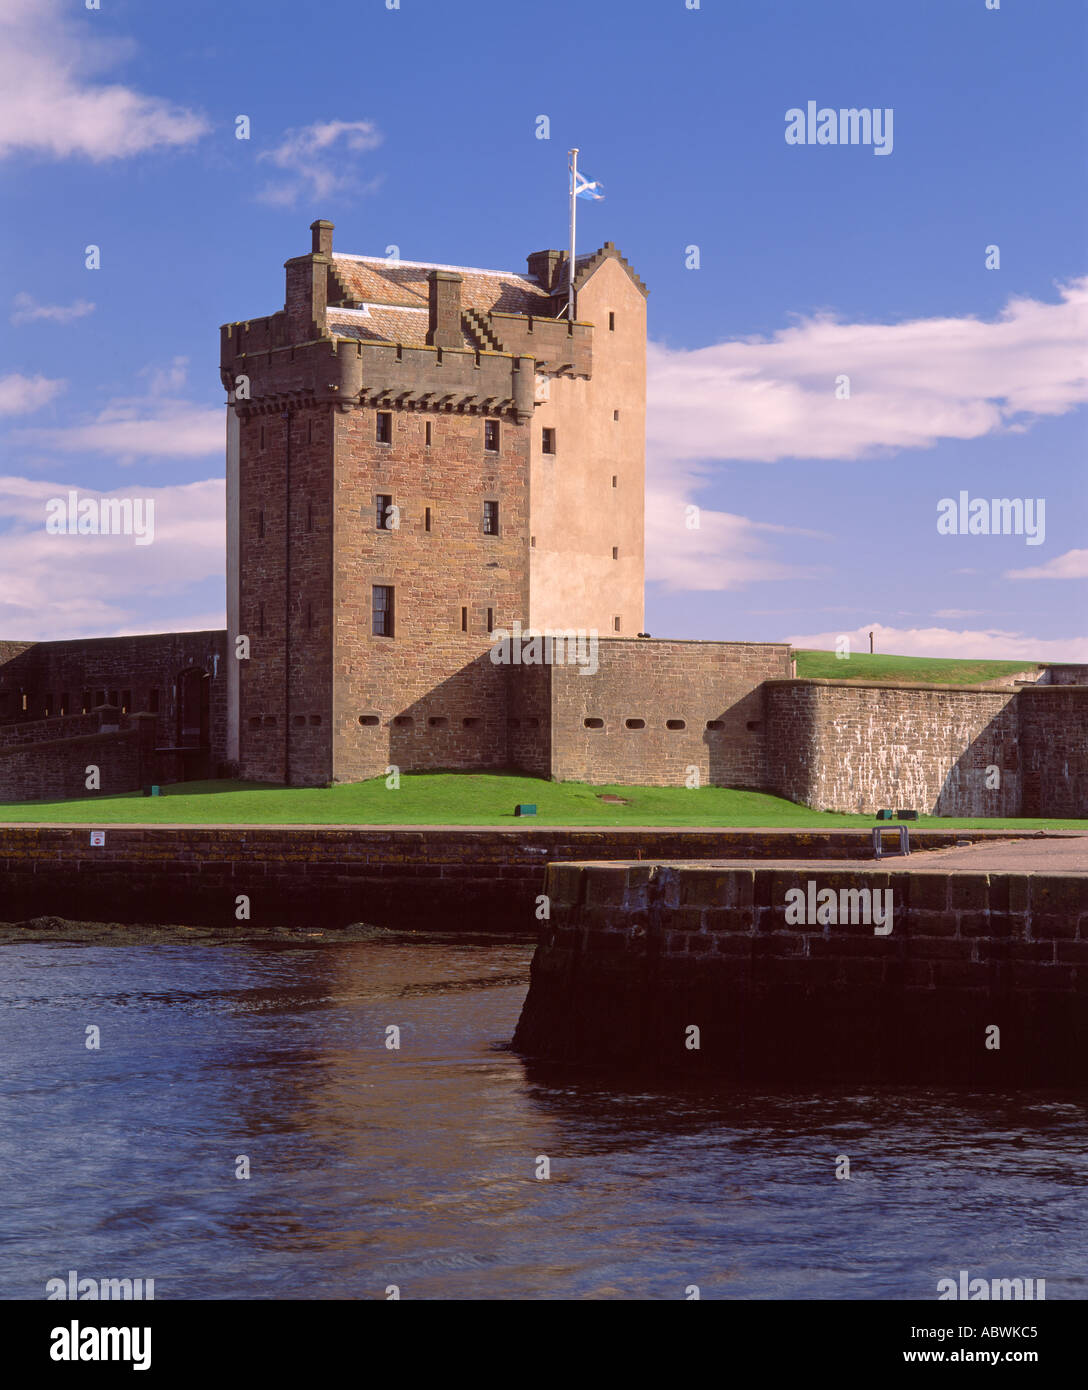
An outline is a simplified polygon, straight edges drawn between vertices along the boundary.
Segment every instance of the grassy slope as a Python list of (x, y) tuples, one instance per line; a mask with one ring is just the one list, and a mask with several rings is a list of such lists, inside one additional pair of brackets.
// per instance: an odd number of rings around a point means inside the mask
[[(814, 828), (863, 827), (875, 824), (872, 817), (815, 811), (767, 794), (720, 788), (642, 788), (589, 786), (577, 783), (553, 783), (516, 775), (458, 774), (403, 775), (399, 790), (387, 790), (383, 779), (323, 789), (290, 789), (228, 781), (180, 784), (166, 789), (161, 798), (145, 798), (137, 794), (53, 803), (23, 803), (0, 806), (0, 822), (111, 824), (136, 823), (398, 824), (652, 826), (744, 826)], [(1088, 828), (1088, 821), (919, 818), (919, 825), (992, 828)], [(512, 813), (517, 802), (537, 803), (538, 817), (519, 823)], [(602, 802), (599, 796), (610, 793), (627, 798), (626, 806)]]
[(1036, 664), (1028, 661), (964, 660), (861, 653), (852, 653), (849, 658), (839, 659), (834, 652), (806, 650), (796, 650), (797, 678), (823, 679), (895, 681), (970, 685), (992, 680), (1032, 668)]

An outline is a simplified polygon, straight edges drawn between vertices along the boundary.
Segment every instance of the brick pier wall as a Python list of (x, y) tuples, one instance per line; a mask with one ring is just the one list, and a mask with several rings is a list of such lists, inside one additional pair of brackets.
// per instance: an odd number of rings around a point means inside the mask
[[(122, 726), (109, 732), (91, 732), (0, 747), (0, 782), (6, 799), (13, 801), (43, 801), (113, 795), (138, 789), (155, 778), (154, 716), (144, 714), (130, 718), (121, 716)], [(86, 781), (90, 766), (99, 768), (99, 790), (89, 792)], [(90, 718), (97, 729), (99, 716), (75, 717), (79, 724)], [(43, 721), (47, 723), (67, 724), (72, 720)]]
[[(250, 896), (252, 925), (337, 927), (362, 921), (385, 927), (424, 930), (535, 932), (539, 924), (534, 915), (548, 861), (650, 857), (706, 859), (734, 856), (758, 859), (796, 855), (839, 860), (870, 853), (867, 831), (666, 830), (660, 829), (354, 829), (299, 827), (107, 826), (104, 847), (89, 847), (91, 826), (0, 826), (0, 881), (3, 885), (2, 920), (18, 921), (41, 915), (134, 923), (233, 926), (236, 895)], [(993, 832), (913, 832), (912, 848), (944, 848), (966, 840), (1002, 839)]]
[[(1088, 876), (993, 873), (764, 868), (726, 869), (718, 865), (573, 864), (551, 865), (546, 879), (552, 918), (543, 926), (514, 1046), (536, 1058), (580, 1065), (720, 1074), (735, 1078), (963, 1081), (973, 1084), (1083, 1084), (1088, 1078)], [(892, 890), (892, 932), (876, 936), (871, 925), (787, 925), (786, 893), (812, 880), (821, 888)], [(999, 1027), (1000, 1048), (986, 1047), (989, 1026)], [(687, 1045), (692, 1024), (699, 1028), (698, 1050)]]

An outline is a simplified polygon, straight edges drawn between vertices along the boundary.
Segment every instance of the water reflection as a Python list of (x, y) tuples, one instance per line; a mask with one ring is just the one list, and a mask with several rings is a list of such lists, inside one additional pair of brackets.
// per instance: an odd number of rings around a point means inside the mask
[[(155, 1277), (158, 1297), (381, 1297), (392, 1282), (409, 1298), (680, 1298), (696, 1282), (704, 1297), (935, 1298), (937, 1279), (968, 1266), (977, 1274), (1046, 1277), (1048, 1297), (1086, 1297), (1078, 1234), (1088, 1210), (1084, 1102), (1082, 1096), (850, 1088), (803, 1090), (639, 1085), (527, 1066), (507, 1048), (526, 991), (531, 941), (471, 942), (377, 934), (366, 940), (126, 943), (21, 941), (0, 950), (1, 1042), (8, 1067), (0, 1124), (5, 1239), (0, 1247), (0, 1293), (40, 1298), (47, 1278), (70, 1270)], [(87, 1024), (101, 1028), (100, 1051), (83, 1047)], [(234, 1178), (239, 1154), (250, 1158), (250, 1180)], [(839, 1156), (850, 1157), (851, 1179), (835, 1179)], [(385, 1046), (390, 1026), (400, 1029), (400, 1049)], [(548, 1181), (535, 1177), (542, 1156), (551, 1163)]]

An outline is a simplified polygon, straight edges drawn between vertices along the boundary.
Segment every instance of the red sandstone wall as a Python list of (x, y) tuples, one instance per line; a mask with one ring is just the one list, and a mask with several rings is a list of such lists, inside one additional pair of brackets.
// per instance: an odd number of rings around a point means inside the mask
[(1018, 697), (1022, 762), (1023, 801), (1020, 815), (1032, 816), (1088, 817), (1088, 686), (1049, 685), (1025, 688)]
[[(25, 722), (35, 722), (59, 710), (61, 696), (67, 693), (72, 716), (79, 716), (86, 694), (90, 708), (103, 702), (120, 705), (126, 692), (130, 694), (129, 713), (148, 712), (153, 691), (158, 691), (159, 711), (156, 721), (156, 741), (161, 747), (175, 744), (177, 733), (177, 677), (182, 671), (194, 665), (208, 672), (212, 771), (225, 756), (226, 690), (224, 631), (203, 631), (50, 642), (0, 644), (0, 730)], [(29, 706), (24, 714), (21, 707), (24, 692)]]
[[(1015, 816), (1021, 814), (1021, 749), (1017, 701), (1023, 697), (1009, 691), (960, 690), (920, 686), (888, 687), (818, 681), (782, 681), (767, 685), (764, 693), (768, 736), (768, 790), (818, 809), (870, 814), (882, 808), (913, 808), (923, 813), (954, 816)], [(985, 784), (989, 767), (997, 767), (1001, 785), (989, 789)]]
[[(759, 685), (766, 679), (789, 674), (789, 647), (777, 644), (717, 643), (601, 638), (598, 645), (598, 672), (584, 676), (576, 666), (555, 666), (552, 670), (552, 775), (556, 780), (684, 786), (691, 765), (699, 769), (700, 784), (760, 788), (765, 785), (765, 741)], [(604, 719), (604, 728), (586, 728), (586, 719)], [(627, 719), (644, 719), (645, 728), (628, 729)], [(684, 729), (668, 729), (668, 720), (683, 720)]]
[[(503, 668), (490, 663), (487, 609), (491, 607), (495, 629), (525, 617), (528, 602), (527, 535), (529, 427), (504, 416), (500, 423), (500, 454), (484, 451), (484, 416), (394, 411), (392, 445), (377, 444), (374, 409), (358, 409), (336, 416), (333, 780), (350, 781), (382, 774), (390, 763), (403, 770), (488, 768), (507, 766), (506, 691)], [(395, 591), (395, 636), (374, 637), (371, 620), (372, 585), (391, 585)], [(375, 522), (375, 497), (388, 494), (399, 511), (399, 527), (379, 531)], [(483, 533), (483, 500), (498, 500), (500, 533), (494, 537)], [(461, 631), (461, 606), (468, 607), (468, 633)], [(378, 725), (360, 725), (360, 717), (379, 717)], [(430, 448), (425, 443), (428, 422), (433, 436)], [(431, 532), (424, 521), (431, 508)]]
[[(250, 658), (240, 663), (240, 716), (239, 741), (241, 776), (258, 781), (319, 785), (330, 782), (331, 672), (332, 630), (331, 571), (333, 516), (331, 406), (291, 408), (289, 421), (281, 409), (240, 417), (239, 461), (240, 631), (250, 639)], [(290, 491), (286, 488), (290, 448)]]

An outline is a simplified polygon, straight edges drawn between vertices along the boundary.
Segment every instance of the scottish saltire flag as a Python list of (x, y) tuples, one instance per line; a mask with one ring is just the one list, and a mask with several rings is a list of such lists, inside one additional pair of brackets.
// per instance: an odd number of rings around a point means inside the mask
[(599, 201), (604, 199), (603, 185), (597, 181), (588, 181), (579, 171), (575, 175), (575, 196)]

